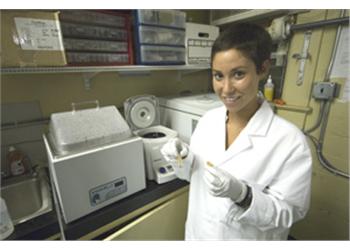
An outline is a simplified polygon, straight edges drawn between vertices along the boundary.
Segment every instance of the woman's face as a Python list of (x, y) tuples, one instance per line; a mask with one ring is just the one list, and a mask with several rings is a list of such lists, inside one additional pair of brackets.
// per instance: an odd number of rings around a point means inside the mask
[(245, 110), (257, 105), (257, 95), (259, 82), (264, 76), (264, 74), (257, 74), (255, 63), (250, 59), (246, 57), (238, 50), (234, 49), (230, 49), (230, 50), (219, 52), (215, 54), (212, 64), (213, 86), (215, 92), (222, 101), (230, 113), (237, 113)]

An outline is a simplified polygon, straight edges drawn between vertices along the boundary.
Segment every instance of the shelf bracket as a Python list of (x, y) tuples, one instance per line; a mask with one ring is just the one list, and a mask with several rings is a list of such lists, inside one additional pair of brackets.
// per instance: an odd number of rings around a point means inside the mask
[(82, 73), (83, 77), (85, 91), (86, 89), (87, 91), (91, 89), (91, 81), (93, 77), (99, 73), (100, 72), (86, 72)]

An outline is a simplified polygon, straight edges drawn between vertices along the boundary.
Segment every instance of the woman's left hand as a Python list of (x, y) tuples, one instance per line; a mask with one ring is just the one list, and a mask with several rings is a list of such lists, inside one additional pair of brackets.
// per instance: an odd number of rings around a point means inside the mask
[(206, 167), (204, 171), (205, 171), (204, 176), (204, 180), (207, 185), (209, 193), (214, 196), (221, 197), (226, 197), (231, 198), (235, 202), (239, 202), (243, 200), (247, 192), (247, 186), (239, 180), (226, 171), (222, 169), (215, 167)]

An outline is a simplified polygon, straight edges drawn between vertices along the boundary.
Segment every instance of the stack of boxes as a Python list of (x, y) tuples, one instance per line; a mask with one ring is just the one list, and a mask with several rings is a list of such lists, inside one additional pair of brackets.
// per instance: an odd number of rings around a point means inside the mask
[(186, 13), (178, 10), (145, 10), (126, 11), (78, 10), (63, 10), (59, 12), (49, 11), (3, 11), (1, 17), (1, 40), (3, 47), (8, 49), (2, 51), (1, 67), (52, 66), (92, 66), (115, 65), (133, 65), (136, 58), (136, 64), (143, 65), (210, 65), (210, 56), (212, 44), (219, 34), (219, 27), (193, 23), (186, 23)]
[(60, 20), (67, 60), (69, 65), (126, 65), (133, 64), (132, 45), (132, 39), (130, 30), (130, 18), (128, 14), (114, 12), (110, 12), (78, 10), (66, 10), (60, 12)]
[(168, 65), (185, 64), (186, 53), (185, 48), (185, 43), (186, 13), (175, 10), (134, 10), (135, 29), (136, 59), (137, 64), (146, 65)]

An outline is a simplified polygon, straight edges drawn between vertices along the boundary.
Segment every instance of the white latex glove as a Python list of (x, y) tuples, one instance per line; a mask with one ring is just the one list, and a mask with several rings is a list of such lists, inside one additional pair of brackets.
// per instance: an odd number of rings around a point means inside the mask
[(184, 179), (185, 180), (190, 181), (190, 175), (193, 159), (193, 153), (189, 150), (189, 146), (178, 138), (174, 138), (169, 140), (166, 144), (164, 144), (160, 150), (161, 153), (167, 162), (168, 162), (173, 166), (175, 173), (180, 179)]
[(238, 202), (242, 201), (245, 197), (247, 193), (247, 186), (236, 178), (226, 171), (222, 169), (215, 167), (211, 167), (207, 166), (204, 171), (204, 180), (207, 185), (210, 194), (214, 196), (221, 197), (226, 197), (231, 198), (233, 202)]
[(171, 138), (166, 144), (165, 143), (161, 149), (161, 152), (165, 159), (169, 162), (181, 161), (181, 160), (186, 158), (189, 152), (187, 144), (183, 143), (180, 139), (176, 138)]

